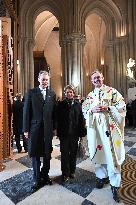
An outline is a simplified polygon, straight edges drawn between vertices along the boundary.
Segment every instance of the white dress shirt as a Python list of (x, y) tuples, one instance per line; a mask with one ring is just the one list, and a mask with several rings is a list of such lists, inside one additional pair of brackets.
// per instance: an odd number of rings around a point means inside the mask
[(46, 98), (46, 88), (43, 88), (39, 86), (41, 92), (43, 96), (44, 101)]

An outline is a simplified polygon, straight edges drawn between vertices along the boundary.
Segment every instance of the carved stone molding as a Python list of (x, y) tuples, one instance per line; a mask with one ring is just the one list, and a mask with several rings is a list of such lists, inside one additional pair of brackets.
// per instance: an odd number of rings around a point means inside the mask
[(6, 15), (6, 8), (3, 2), (3, 0), (0, 0), (0, 17), (5, 17)]
[(72, 34), (67, 34), (63, 35), (62, 40), (60, 43), (61, 45), (62, 43), (65, 44), (75, 42), (83, 44), (87, 43), (86, 42), (86, 36), (84, 34), (74, 33), (70, 33)]
[(16, 1), (10, 0), (4, 0), (4, 2), (9, 13), (11, 17), (17, 18), (16, 17), (15, 4)]

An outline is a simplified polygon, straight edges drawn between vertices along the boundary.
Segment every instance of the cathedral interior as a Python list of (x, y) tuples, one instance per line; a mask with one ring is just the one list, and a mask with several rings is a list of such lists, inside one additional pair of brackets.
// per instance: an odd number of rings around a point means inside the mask
[[(25, 95), (28, 89), (38, 85), (37, 77), (40, 70), (47, 70), (50, 74), (50, 85), (54, 90), (58, 98), (63, 99), (64, 87), (69, 84), (74, 86), (78, 95), (85, 97), (92, 89), (92, 85), (90, 79), (90, 74), (96, 69), (100, 70), (103, 74), (105, 79), (104, 83), (115, 88), (122, 94), (125, 99), (126, 103), (136, 95), (136, 68), (135, 64), (136, 56), (136, 0), (0, 0), (0, 82), (1, 86), (0, 91), (0, 195), (1, 205), (7, 204), (11, 205), (20, 204), (45, 204), (53, 205), (54, 203), (68, 205), (112, 205), (116, 204), (113, 200), (108, 186), (101, 190), (94, 189), (94, 171), (87, 152), (84, 159), (77, 161), (77, 176), (74, 182), (68, 184), (63, 186), (59, 181), (60, 169), (60, 159), (59, 142), (56, 137), (53, 141), (54, 150), (52, 155), (50, 176), (55, 178), (53, 187), (44, 187), (35, 193), (31, 193), (30, 186), (32, 178), (31, 174), (32, 172), (31, 161), (26, 153), (16, 153), (16, 149), (12, 141), (13, 137), (13, 123), (12, 106), (15, 95), (18, 93)], [(136, 205), (136, 176), (135, 172), (136, 168), (136, 131), (126, 127), (125, 134), (126, 160), (122, 167), (122, 175), (123, 183), (120, 192), (122, 200), (121, 204)], [(129, 97), (131, 93), (132, 98)]]

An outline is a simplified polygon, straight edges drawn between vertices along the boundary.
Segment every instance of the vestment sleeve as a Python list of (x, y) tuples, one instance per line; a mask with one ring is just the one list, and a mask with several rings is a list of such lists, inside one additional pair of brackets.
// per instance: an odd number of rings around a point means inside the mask
[(93, 120), (92, 109), (94, 106), (94, 100), (92, 94), (93, 93), (89, 93), (82, 105), (82, 110), (84, 117), (86, 121), (86, 126), (89, 126), (90, 122), (94, 121)]
[(113, 89), (112, 95), (112, 99), (111, 106), (109, 106), (110, 110), (110, 113), (115, 120), (118, 124), (118, 125), (122, 126), (123, 125), (124, 127), (126, 112), (126, 105), (124, 99), (120, 93), (115, 89)]

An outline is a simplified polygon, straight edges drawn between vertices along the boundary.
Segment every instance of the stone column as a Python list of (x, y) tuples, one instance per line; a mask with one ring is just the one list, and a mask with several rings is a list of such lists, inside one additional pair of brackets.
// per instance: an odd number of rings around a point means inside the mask
[(25, 94), (30, 87), (31, 89), (34, 85), (34, 70), (33, 53), (33, 39), (25, 37), (22, 37), (20, 41), (20, 70), (18, 78), (18, 82), (19, 84), (18, 86), (21, 93)]
[[(108, 41), (106, 45), (105, 44), (106, 49), (105, 56), (105, 66), (108, 66), (108, 71), (107, 75), (109, 80), (107, 83), (109, 83), (107, 84), (114, 87), (115, 83), (115, 71), (114, 67), (115, 69), (114, 62), (114, 48), (113, 43), (112, 41)], [(112, 76), (111, 74), (112, 72)]]
[(83, 49), (85, 42), (85, 36), (81, 34), (77, 33), (73, 33), (70, 35), (64, 35), (64, 36), (61, 43), (62, 62), (62, 73), (63, 85), (70, 84), (74, 85), (76, 88), (78, 93), (82, 95), (83, 93), (83, 75), (82, 77), (83, 69)]
[(134, 0), (129, 0), (128, 3), (128, 21), (129, 29), (128, 34), (129, 40), (128, 38), (129, 42), (129, 58), (131, 58), (136, 59), (136, 37), (135, 39), (136, 31), (136, 1)]
[(109, 81), (109, 85), (113, 86), (114, 87), (126, 97), (127, 93), (126, 76), (126, 66), (127, 64), (126, 59), (128, 59), (128, 49), (127, 40), (128, 40), (126, 36), (122, 37), (121, 37), (114, 39), (116, 40), (110, 41), (107, 44), (106, 59), (106, 63), (109, 67), (108, 71)]
[(19, 59), (18, 74), (18, 90), (20, 93), (21, 91), (23, 95), (25, 92), (25, 82), (26, 84), (25, 72), (26, 68), (25, 70), (25, 53), (24, 55), (25, 45), (26, 39), (23, 37), (20, 38), (19, 49), (20, 47), (19, 54)]
[(28, 84), (29, 88), (33, 88), (34, 86), (34, 63), (33, 50), (34, 44), (33, 39), (29, 39), (28, 42), (28, 49), (29, 57), (28, 62), (29, 60), (28, 65), (29, 70), (28, 68), (29, 72), (29, 86)]

